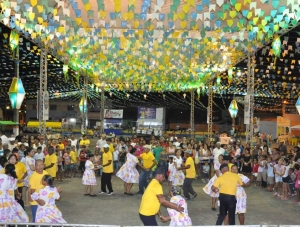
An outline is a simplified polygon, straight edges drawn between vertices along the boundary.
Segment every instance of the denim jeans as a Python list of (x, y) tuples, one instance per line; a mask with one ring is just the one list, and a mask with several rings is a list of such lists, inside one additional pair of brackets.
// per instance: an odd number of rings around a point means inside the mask
[(165, 171), (165, 176), (168, 170), (168, 162), (160, 161), (159, 164), (160, 167), (163, 167)]
[(139, 193), (143, 194), (144, 192), (144, 191), (148, 185), (148, 181), (146, 180), (150, 177), (151, 173), (151, 170), (147, 171), (143, 170), (142, 169), (139, 177)]
[(32, 217), (32, 222), (35, 223), (37, 209), (38, 207), (38, 205), (31, 205)]

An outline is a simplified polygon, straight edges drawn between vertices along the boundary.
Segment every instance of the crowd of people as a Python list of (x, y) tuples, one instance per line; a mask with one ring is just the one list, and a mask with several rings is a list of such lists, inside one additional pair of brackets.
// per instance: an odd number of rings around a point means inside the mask
[[(212, 198), (211, 209), (215, 211), (218, 203), (220, 212), (216, 224), (235, 224), (235, 214), (238, 214), (240, 224), (244, 225), (247, 206), (247, 196), (244, 187), (253, 186), (274, 193), (274, 197), (284, 200), (295, 197), (294, 203), (300, 203), (300, 195), (299, 191), (300, 173), (299, 168), (300, 154), (298, 146), (288, 152), (286, 146), (282, 143), (276, 148), (271, 149), (267, 140), (258, 140), (254, 147), (249, 144), (243, 145), (238, 141), (233, 141), (228, 144), (221, 144), (216, 136), (208, 145), (203, 141), (170, 135), (158, 138), (154, 136), (146, 139), (135, 135), (131, 137), (112, 137), (102, 134), (94, 147), (85, 134), (78, 140), (73, 133), (69, 137), (55, 138), (48, 130), (46, 135), (26, 136), (21, 130), (19, 135), (7, 137), (1, 133), (0, 154), (0, 181), (5, 183), (0, 183), (0, 206), (4, 208), (0, 210), (0, 214), (9, 213), (2, 222), (28, 222), (29, 218), (24, 210), (25, 206), (31, 207), (32, 215), (32, 222), (47, 223), (66, 223), (54, 201), (60, 197), (61, 188), (53, 186), (55, 181), (63, 181), (67, 178), (80, 177), (85, 188), (83, 195), (95, 197), (94, 187), (97, 183), (97, 176), (101, 176), (101, 189), (99, 194), (111, 196), (114, 194), (112, 180), (114, 174), (124, 182), (124, 195), (132, 196), (136, 194), (142, 195), (139, 213), (141, 221), (146, 225), (157, 225), (156, 214), (163, 223), (169, 221), (172, 226), (192, 225), (192, 221), (189, 216), (186, 201), (194, 199), (198, 195), (193, 188), (193, 182), (198, 179), (205, 184), (202, 190)], [(164, 196), (162, 185), (164, 181), (168, 181), (168, 199)], [(167, 207), (169, 216), (163, 216), (160, 212), (160, 205)], [(138, 192), (132, 193), (133, 184), (138, 184)]]

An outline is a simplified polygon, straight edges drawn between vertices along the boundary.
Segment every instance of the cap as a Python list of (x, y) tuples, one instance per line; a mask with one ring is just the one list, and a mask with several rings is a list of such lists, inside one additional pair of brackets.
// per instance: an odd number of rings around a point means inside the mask
[(223, 161), (224, 160), (230, 161), (234, 158), (228, 155), (224, 155), (223, 157)]
[(104, 144), (103, 147), (104, 148), (109, 148), (109, 145), (108, 144)]
[(15, 140), (15, 138), (9, 138), (7, 139), (11, 142), (14, 142)]
[(157, 169), (153, 172), (156, 174), (165, 174), (166, 172), (165, 173), (165, 168), (161, 167), (157, 167), (159, 168), (155, 168)]
[(173, 194), (174, 195), (180, 195), (181, 193), (181, 188), (176, 186), (174, 186), (174, 188), (173, 186), (171, 190)]
[(149, 145), (144, 145), (143, 147), (147, 149), (151, 149), (151, 146)]
[(188, 150), (184, 151), (184, 152), (190, 155), (192, 154), (192, 151), (191, 150)]
[(226, 167), (229, 168), (228, 164), (223, 163), (222, 165), (221, 163), (220, 170), (220, 171), (224, 168)]

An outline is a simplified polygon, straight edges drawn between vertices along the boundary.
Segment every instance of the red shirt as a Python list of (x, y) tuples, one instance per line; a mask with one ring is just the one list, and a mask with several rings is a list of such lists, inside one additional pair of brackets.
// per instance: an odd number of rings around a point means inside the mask
[(86, 155), (87, 151), (82, 150), (80, 153), (79, 158), (80, 161), (87, 161), (88, 159), (88, 157)]
[(258, 164), (254, 164), (253, 167), (253, 173), (258, 173), (259, 164), (258, 166)]

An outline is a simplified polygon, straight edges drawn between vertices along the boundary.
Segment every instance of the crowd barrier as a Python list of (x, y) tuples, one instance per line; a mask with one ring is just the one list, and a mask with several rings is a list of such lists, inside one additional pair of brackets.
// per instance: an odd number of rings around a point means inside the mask
[[(115, 225), (99, 225), (81, 224), (56, 224), (38, 223), (4, 223), (0, 222), (0, 227), (4, 226), (5, 227), (13, 226), (16, 227), (26, 226), (27, 227), (35, 226), (48, 227), (52, 227), (56, 226), (67, 227), (121, 227), (121, 226)], [(300, 225), (234, 225), (237, 227), (300, 227)], [(219, 226), (211, 225), (199, 225), (197, 226), (190, 226), (192, 227), (217, 227)], [(123, 227), (142, 227), (140, 226), (122, 226)]]

